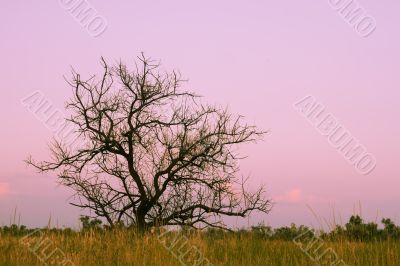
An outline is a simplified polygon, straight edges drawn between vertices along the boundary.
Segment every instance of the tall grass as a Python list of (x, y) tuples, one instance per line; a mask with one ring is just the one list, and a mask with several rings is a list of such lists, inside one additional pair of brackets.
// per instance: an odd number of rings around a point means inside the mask
[[(44, 233), (45, 237), (51, 240), (54, 246), (59, 247), (75, 265), (158, 265), (173, 266), (181, 264), (172, 253), (160, 241), (158, 235), (150, 233), (142, 235), (138, 235), (129, 230), (121, 229), (120, 230), (106, 231), (68, 232), (53, 232), (49, 231)], [(214, 265), (316, 265), (298, 246), (291, 241), (279, 240), (270, 240), (259, 237), (255, 233), (239, 234), (215, 234), (196, 233), (186, 235), (190, 245), (194, 246)], [(400, 242), (391, 240), (363, 242), (339, 240), (335, 241), (326, 241), (325, 245), (333, 249), (342, 260), (348, 265), (400, 265)], [(23, 236), (16, 236), (4, 234), (0, 236), (0, 265), (24, 265), (45, 265), (26, 246), (20, 243)]]

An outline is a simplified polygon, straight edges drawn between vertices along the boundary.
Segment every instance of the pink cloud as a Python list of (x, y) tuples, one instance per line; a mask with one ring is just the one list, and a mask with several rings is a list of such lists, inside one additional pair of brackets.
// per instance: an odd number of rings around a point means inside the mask
[(292, 202), (299, 202), (301, 200), (302, 196), (302, 191), (299, 189), (294, 189), (290, 191), (287, 194), (287, 199)]
[(0, 183), (0, 196), (3, 195), (8, 194), (9, 192), (9, 187), (7, 183)]
[(283, 195), (275, 197), (275, 200), (278, 202), (297, 203), (302, 202), (306, 203), (308, 202), (312, 202), (316, 200), (316, 197), (312, 195), (308, 195), (304, 193), (301, 189), (297, 188), (294, 188), (292, 189)]

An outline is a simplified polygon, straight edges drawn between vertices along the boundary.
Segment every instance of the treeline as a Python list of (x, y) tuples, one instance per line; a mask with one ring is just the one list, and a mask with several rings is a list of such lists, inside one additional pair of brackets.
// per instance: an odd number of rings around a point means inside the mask
[[(317, 237), (324, 240), (331, 241), (336, 241), (340, 240), (349, 241), (358, 241), (365, 242), (369, 241), (400, 240), (400, 226), (396, 225), (391, 219), (385, 218), (381, 220), (382, 225), (381, 227), (376, 223), (373, 222), (365, 223), (361, 217), (357, 215), (351, 217), (347, 223), (343, 226), (338, 225), (332, 230), (328, 232), (313, 229), (303, 225), (299, 226), (294, 224), (274, 229), (270, 226), (266, 226), (261, 224), (257, 226), (253, 226), (248, 229), (242, 229), (233, 231), (229, 231), (211, 228), (203, 231), (204, 237), (211, 240), (222, 238), (227, 235), (234, 235), (239, 238), (251, 235), (254, 237), (269, 240), (277, 240), (292, 241), (300, 236), (313, 237)], [(91, 232), (95, 231), (100, 233), (113, 230), (106, 225), (102, 225), (102, 221), (97, 219), (92, 219), (87, 216), (80, 217), (81, 225), (81, 231), (76, 231), (70, 228), (58, 229), (60, 228), (42, 228), (30, 229), (23, 225), (15, 225), (0, 227), (0, 235), (25, 236), (33, 233), (38, 230), (47, 233), (61, 234), (65, 235), (76, 234)], [(199, 232), (188, 228), (183, 228), (178, 232), (189, 235)], [(129, 230), (130, 229), (120, 224), (119, 229)]]
[[(343, 240), (352, 241), (371, 241), (394, 240), (400, 240), (400, 226), (396, 225), (391, 219), (385, 218), (381, 219), (382, 226), (380, 229), (378, 224), (373, 222), (365, 223), (360, 216), (356, 215), (357, 216), (351, 216), (348, 222), (343, 226), (337, 225), (334, 229), (329, 232), (325, 232), (321, 230), (317, 230), (301, 225), (300, 227), (293, 224), (289, 227), (282, 227), (273, 229), (269, 226), (263, 226), (263, 225), (251, 227), (250, 232), (255, 234), (255, 235), (266, 239), (279, 240), (292, 240), (302, 235), (307, 235), (310, 237), (317, 237), (324, 240), (333, 241)], [(249, 232), (244, 230), (241, 233), (247, 234)]]

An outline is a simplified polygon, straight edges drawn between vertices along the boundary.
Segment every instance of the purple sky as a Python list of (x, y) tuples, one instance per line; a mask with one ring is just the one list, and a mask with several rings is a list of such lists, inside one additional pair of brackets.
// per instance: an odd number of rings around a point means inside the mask
[[(243, 1), (110, 1), (90, 0), (90, 3), (107, 22), (106, 30), (98, 37), (91, 36), (58, 1), (5, 1), (0, 8), (1, 83), (2, 99), (0, 118), (1, 123), (0, 182), (0, 225), (8, 225), (15, 208), (21, 216), (21, 223), (31, 226), (45, 226), (51, 214), (53, 224), (77, 226), (80, 211), (67, 204), (71, 191), (57, 186), (55, 175), (39, 175), (22, 162), (30, 154), (39, 159), (46, 159), (48, 155), (46, 143), (51, 139), (53, 133), (21, 104), (21, 99), (39, 89), (56, 109), (62, 109), (71, 92), (62, 75), (68, 75), (71, 66), (84, 75), (100, 72), (100, 55), (110, 62), (122, 59), (130, 65), (141, 51), (155, 59), (161, 59), (165, 69), (178, 69), (189, 81), (186, 87), (204, 96), (206, 101), (229, 106), (232, 111), (245, 115), (247, 120), (270, 132), (261, 143), (244, 147), (242, 151), (250, 157), (241, 163), (243, 175), (252, 175), (251, 185), (265, 184), (276, 204), (270, 215), (255, 215), (240, 224), (263, 222), (277, 227), (292, 222), (316, 226), (318, 222), (307, 207), (308, 204), (318, 215), (332, 221), (332, 210), (345, 221), (351, 213), (360, 213), (360, 204), (364, 218), (371, 220), (385, 216), (400, 222), (400, 174), (399, 165), (400, 107), (399, 103), (400, 67), (400, 2), (396, 0), (359, 0), (360, 7), (376, 20), (376, 30), (366, 38), (361, 37), (326, 0), (318, 1), (263, 1), (259, 0)], [(361, 175), (307, 120), (292, 104), (311, 94), (356, 138), (377, 158), (376, 168), (370, 175)]]

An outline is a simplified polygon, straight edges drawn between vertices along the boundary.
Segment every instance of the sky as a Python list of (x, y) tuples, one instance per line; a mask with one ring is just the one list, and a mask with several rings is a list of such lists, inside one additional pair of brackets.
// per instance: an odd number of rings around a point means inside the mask
[[(275, 203), (270, 214), (256, 214), (245, 220), (230, 222), (239, 226), (264, 222), (275, 227), (294, 223), (320, 227), (323, 220), (345, 223), (351, 214), (361, 214), (366, 220), (375, 221), (387, 216), (400, 223), (399, 163), (400, 135), (399, 115), (400, 55), (399, 0), (359, 0), (355, 2), (363, 13), (364, 24), (351, 24), (341, 12), (339, 0), (314, 1), (310, 0), (189, 1), (185, 0), (157, 1), (54, 0), (30, 1), (2, 1), (0, 12), (0, 86), (2, 94), (0, 109), (1, 130), (0, 135), (0, 226), (16, 222), (30, 226), (46, 226), (50, 220), (53, 225), (75, 227), (82, 212), (69, 204), (73, 192), (58, 185), (55, 174), (39, 174), (22, 162), (30, 155), (38, 159), (47, 159), (49, 155), (47, 144), (55, 133), (21, 103), (24, 98), (38, 91), (51, 102), (54, 110), (62, 110), (71, 92), (63, 77), (69, 75), (72, 67), (86, 77), (101, 71), (100, 56), (112, 63), (121, 59), (132, 66), (136, 57), (142, 52), (147, 56), (160, 61), (166, 70), (179, 70), (188, 81), (185, 87), (203, 96), (206, 102), (229, 106), (232, 112), (244, 115), (246, 120), (269, 132), (260, 143), (242, 147), (240, 151), (248, 157), (240, 163), (242, 175), (251, 176), (249, 186), (254, 188), (261, 184), (266, 186), (268, 195)], [(367, 174), (360, 173), (360, 167), (349, 162), (318, 125), (329, 112), (332, 119), (365, 148), (370, 160), (376, 160), (376, 166)], [(81, 22), (73, 8), (74, 2), (93, 9), (93, 16)], [(325, 106), (324, 112), (317, 118), (309, 114), (313, 106)]]

